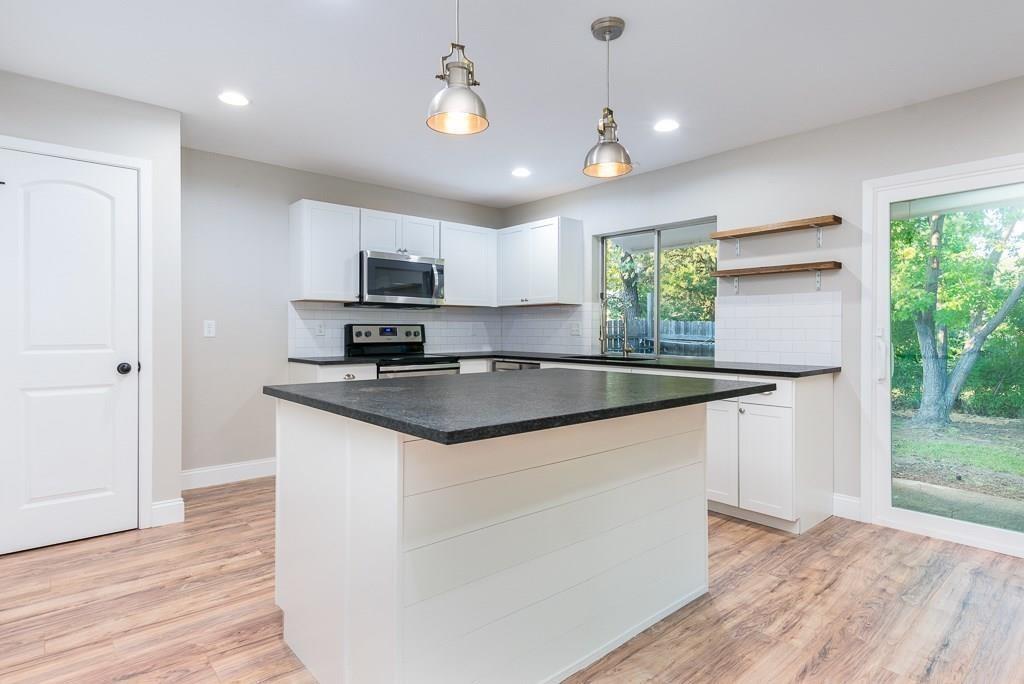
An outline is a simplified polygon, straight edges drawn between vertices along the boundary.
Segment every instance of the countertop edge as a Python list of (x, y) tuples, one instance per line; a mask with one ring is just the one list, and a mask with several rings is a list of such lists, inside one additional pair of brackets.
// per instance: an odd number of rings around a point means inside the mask
[(671, 409), (750, 395), (778, 389), (772, 382), (749, 387), (709, 392), (683, 397), (582, 412), (451, 431), (436, 430), (422, 424), (400, 421), (352, 408), (310, 398), (287, 391), (283, 386), (263, 386), (263, 394), (405, 434), (414, 436), (445, 445), (452, 445), (581, 424), (614, 418)]
[[(698, 365), (670, 364), (644, 359), (636, 360), (609, 359), (605, 360), (575, 358), (571, 355), (523, 352), (497, 351), (461, 352), (437, 352), (437, 354), (465, 359), (476, 359), (493, 358), (560, 363), (570, 363), (583, 365), (649, 368), (719, 374), (739, 374), (772, 377), (791, 378), (799, 378), (830, 374), (837, 374), (841, 372), (841, 366), (829, 366), (813, 367), (802, 370), (791, 370), (744, 367), (741, 362), (736, 362), (736, 367), (709, 368)], [(335, 365), (360, 365), (373, 364), (371, 360), (355, 357), (289, 357), (288, 361), (294, 363), (328, 366)]]

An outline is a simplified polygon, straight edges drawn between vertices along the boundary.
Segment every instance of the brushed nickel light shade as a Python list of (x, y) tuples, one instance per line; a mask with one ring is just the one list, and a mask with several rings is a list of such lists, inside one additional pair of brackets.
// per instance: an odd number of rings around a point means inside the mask
[(486, 129), (489, 124), (485, 105), (482, 100), (470, 87), (478, 84), (473, 77), (473, 63), (464, 57), (463, 46), (452, 43), (452, 54), (458, 54), (459, 58), (455, 61), (447, 62), (442, 57), (442, 66), (444, 73), (438, 77), (446, 81), (447, 85), (436, 94), (429, 105), (426, 122), (429, 127), (438, 132), (456, 135), (465, 135), (479, 133)]
[(441, 72), (435, 76), (447, 84), (434, 96), (428, 108), (426, 123), (431, 129), (441, 133), (456, 135), (468, 135), (481, 132), (489, 126), (485, 104), (472, 88), (480, 84), (475, 78), (474, 63), (465, 56), (465, 46), (460, 43), (459, 17), (460, 11), (459, 0), (456, 0), (456, 42), (452, 43), (450, 52), (441, 58)]
[(621, 176), (629, 173), (632, 169), (632, 163), (628, 152), (624, 146), (618, 142), (617, 133), (617, 125), (614, 120), (612, 110), (606, 106), (603, 111), (601, 120), (598, 126), (599, 141), (588, 152), (585, 159), (583, 171), (585, 175), (600, 178), (609, 178)]
[(625, 26), (625, 21), (617, 17), (604, 17), (594, 21), (591, 26), (592, 36), (606, 43), (606, 104), (597, 127), (598, 141), (586, 154), (582, 172), (587, 176), (599, 178), (612, 178), (630, 173), (633, 166), (628, 150), (618, 141), (617, 126), (610, 104), (610, 42), (621, 36)]

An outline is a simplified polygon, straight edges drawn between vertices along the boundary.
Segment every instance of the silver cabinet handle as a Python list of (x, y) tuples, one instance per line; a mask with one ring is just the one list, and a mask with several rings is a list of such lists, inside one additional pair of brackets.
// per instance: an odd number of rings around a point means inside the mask
[(355, 379), (355, 375), (351, 373), (346, 373), (343, 379), (347, 380), (351, 380)]

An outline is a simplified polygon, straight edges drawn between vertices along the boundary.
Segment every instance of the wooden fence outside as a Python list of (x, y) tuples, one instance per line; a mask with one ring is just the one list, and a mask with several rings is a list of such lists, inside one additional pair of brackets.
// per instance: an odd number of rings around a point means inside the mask
[[(712, 358), (714, 355), (715, 322), (711, 321), (695, 321), (662, 320), (658, 326), (663, 354)], [(636, 353), (654, 353), (654, 344), (651, 322), (645, 319), (629, 321), (629, 341)], [(619, 320), (607, 320), (606, 326), (609, 351), (621, 351), (623, 338), (623, 322)]]

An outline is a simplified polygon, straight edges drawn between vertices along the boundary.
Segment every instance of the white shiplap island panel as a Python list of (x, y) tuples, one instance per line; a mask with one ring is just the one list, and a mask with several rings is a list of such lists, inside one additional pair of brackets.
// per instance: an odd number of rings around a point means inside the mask
[(439, 444), (283, 400), (278, 402), (277, 600), (284, 612), (286, 641), (320, 682), (369, 683), (548, 682), (564, 678), (707, 591), (707, 518), (704, 492), (705, 410), (700, 404), (453, 445)]

